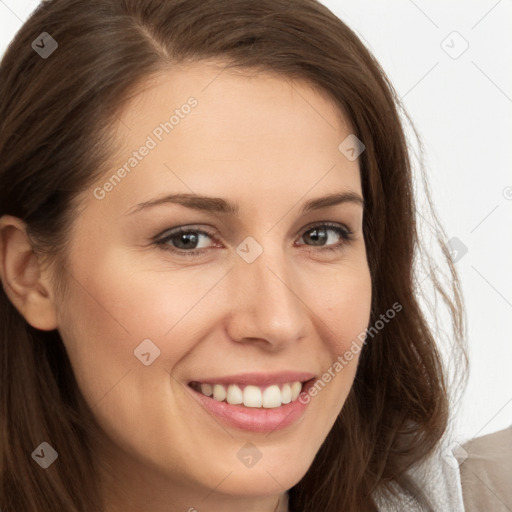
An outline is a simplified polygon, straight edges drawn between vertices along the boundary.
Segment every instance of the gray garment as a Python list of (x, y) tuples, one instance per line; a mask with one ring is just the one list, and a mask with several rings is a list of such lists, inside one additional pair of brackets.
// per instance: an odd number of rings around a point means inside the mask
[(512, 425), (503, 430), (476, 438), (464, 444), (456, 456), (460, 464), (460, 473), (463, 497), (466, 512), (512, 512)]
[(379, 512), (464, 512), (463, 501), (458, 463), (453, 453), (453, 449), (457, 444), (450, 440), (450, 433), (447, 432), (432, 455), (414, 466), (408, 472), (417, 486), (422, 491), (429, 502), (428, 504), (419, 496), (414, 496), (405, 490), (399, 490), (399, 498), (391, 501), (380, 495), (375, 495)]
[(426, 505), (404, 490), (399, 490), (400, 497), (396, 500), (390, 500), (379, 493), (374, 494), (379, 512), (512, 512), (512, 426), (504, 430), (477, 438), (465, 443), (462, 447), (456, 442), (450, 439), (450, 433), (446, 434), (432, 455), (408, 471), (415, 483), (426, 495), (431, 504)]

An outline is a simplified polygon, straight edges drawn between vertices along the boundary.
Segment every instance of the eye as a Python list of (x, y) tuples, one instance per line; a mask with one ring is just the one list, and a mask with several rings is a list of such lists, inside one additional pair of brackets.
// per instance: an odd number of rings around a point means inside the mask
[[(207, 239), (212, 239), (216, 242), (215, 233), (205, 230), (192, 227), (179, 227), (165, 233), (163, 237), (157, 239), (154, 243), (162, 249), (187, 257), (197, 257), (205, 254), (207, 250), (213, 248), (213, 245), (207, 246)], [(330, 223), (323, 223), (309, 227), (300, 239), (305, 241), (307, 246), (308, 239), (311, 242), (313, 247), (318, 247), (317, 251), (341, 251), (353, 238), (353, 233), (347, 228), (342, 225)]]
[(199, 256), (209, 247), (198, 247), (198, 244), (201, 245), (201, 239), (210, 238), (214, 238), (214, 233), (204, 230), (195, 229), (194, 227), (186, 228), (181, 227), (170, 231), (167, 235), (155, 242), (157, 245), (166, 250), (186, 256)]
[[(308, 239), (312, 241), (314, 246), (320, 246), (319, 250), (320, 252), (327, 251), (340, 251), (344, 249), (346, 245), (353, 240), (353, 233), (347, 228), (339, 224), (327, 223), (323, 223), (308, 228), (306, 232), (307, 236), (305, 235), (300, 239)], [(328, 242), (334, 238), (335, 239), (338, 237), (340, 241), (329, 244)], [(334, 237), (330, 236), (329, 233), (334, 233)]]

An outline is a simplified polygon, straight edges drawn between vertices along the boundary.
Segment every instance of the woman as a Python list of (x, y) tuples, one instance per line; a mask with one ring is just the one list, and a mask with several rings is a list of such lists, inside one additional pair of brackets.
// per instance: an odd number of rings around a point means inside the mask
[[(0, 173), (1, 315), (0, 366), (2, 386), (0, 507), (8, 511), (297, 511), (441, 510), (462, 510), (460, 488), (450, 489), (456, 475), (440, 456), (449, 417), (449, 388), (432, 330), (419, 303), (415, 262), (420, 255), (410, 163), (396, 94), (373, 57), (346, 25), (315, 0), (51, 0), (42, 3), (16, 36), (2, 60), (0, 76)], [(451, 280), (444, 288), (432, 272), (431, 281), (447, 302), (454, 326), (453, 342), (462, 359), (463, 315), (457, 277), (438, 227), (439, 240)]]

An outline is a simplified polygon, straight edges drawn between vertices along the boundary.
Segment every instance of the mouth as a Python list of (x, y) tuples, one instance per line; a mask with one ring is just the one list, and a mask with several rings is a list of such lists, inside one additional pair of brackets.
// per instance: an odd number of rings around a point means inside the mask
[(240, 378), (221, 378), (198, 381), (190, 381), (187, 386), (195, 400), (199, 402), (208, 413), (228, 426), (237, 429), (256, 432), (267, 432), (287, 427), (297, 422), (303, 415), (309, 402), (300, 400), (301, 393), (306, 393), (313, 384), (316, 377), (308, 378), (313, 374), (290, 375), (282, 374), (276, 378), (269, 375), (263, 378), (254, 376), (246, 375)]
[(201, 383), (194, 381), (188, 384), (193, 390), (217, 401), (249, 408), (277, 408), (295, 401), (299, 396), (305, 382), (295, 381), (282, 384), (272, 384), (269, 386), (243, 385), (233, 384), (225, 385), (217, 383)]

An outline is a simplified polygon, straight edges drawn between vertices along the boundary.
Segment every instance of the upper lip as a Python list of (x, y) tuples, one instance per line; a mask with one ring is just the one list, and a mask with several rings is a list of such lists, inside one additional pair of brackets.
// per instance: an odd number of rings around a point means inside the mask
[(245, 385), (266, 386), (274, 384), (283, 384), (297, 381), (301, 382), (305, 382), (314, 378), (315, 374), (309, 372), (289, 371), (281, 371), (283, 372), (263, 373), (259, 373), (257, 372), (223, 376), (207, 378), (203, 378), (191, 381), (192, 382), (228, 385), (231, 384)]

